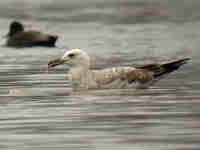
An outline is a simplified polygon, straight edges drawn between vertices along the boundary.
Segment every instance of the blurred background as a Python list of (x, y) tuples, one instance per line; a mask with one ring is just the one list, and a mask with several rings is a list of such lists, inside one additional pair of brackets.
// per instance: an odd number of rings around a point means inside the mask
[[(0, 50), (0, 148), (8, 150), (63, 150), (67, 149), (76, 150), (80, 149), (91, 150), (199, 150), (200, 144), (200, 110), (199, 75), (200, 55), (199, 51), (200, 45), (200, 0), (194, 0), (69, 0), (7, 0), (0, 3)], [(91, 67), (98, 69), (117, 66), (136, 66), (148, 63), (161, 63), (185, 57), (192, 58), (189, 63), (148, 89), (144, 90), (107, 90), (93, 91), (86, 93), (72, 93), (70, 82), (64, 78), (67, 71), (66, 66), (61, 66), (47, 72), (47, 65), (49, 61), (58, 57), (71, 48), (82, 48), (91, 56)], [(10, 24), (14, 19), (27, 25), (27, 30), (38, 30), (42, 32), (54, 34), (60, 36), (54, 48), (35, 47), (29, 48), (13, 48), (4, 46), (6, 40), (4, 37), (8, 32)]]
[(199, 10), (200, 2), (197, 0), (189, 0), (191, 1), (183, 0), (167, 0), (163, 1), (157, 0), (112, 0), (105, 1), (101, 0), (84, 0), (86, 1), (76, 0), (71, 1), (69, 0), (60, 0), (56, 1), (50, 0), (46, 0), (42, 1), (38, 0), (31, 1), (31, 0), (9, 0), (1, 2), (1, 18), (35, 20), (49, 21), (52, 20), (62, 22), (96, 22), (107, 23), (132, 24), (141, 22), (145, 23), (150, 22), (168, 22), (179, 22), (195, 21), (199, 20)]

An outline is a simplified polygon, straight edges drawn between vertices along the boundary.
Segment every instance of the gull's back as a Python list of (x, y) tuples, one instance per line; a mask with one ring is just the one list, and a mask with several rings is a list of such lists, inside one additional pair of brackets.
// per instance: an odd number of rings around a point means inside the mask
[(88, 79), (89, 85), (89, 89), (107, 88), (127, 88), (131, 85), (128, 82), (128, 80), (124, 80), (128, 73), (135, 70), (135, 68), (131, 67), (114, 67), (116, 68), (111, 68), (100, 70), (91, 70), (89, 74), (89, 81)]
[(181, 59), (167, 63), (161, 64), (153, 64), (147, 65), (140, 67), (135, 68), (131, 67), (119, 67), (101, 70), (102, 71), (91, 71), (89, 77), (89, 88), (133, 88), (131, 87), (140, 88), (146, 88), (150, 85), (151, 85), (160, 79), (164, 76), (178, 69), (189, 60), (191, 59), (187, 58), (183, 58), (185, 59)]

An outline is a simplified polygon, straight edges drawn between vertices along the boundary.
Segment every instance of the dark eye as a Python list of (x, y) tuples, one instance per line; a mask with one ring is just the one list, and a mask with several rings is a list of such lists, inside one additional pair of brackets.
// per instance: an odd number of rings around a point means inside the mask
[(71, 58), (72, 58), (76, 55), (72, 53), (72, 54), (67, 55)]

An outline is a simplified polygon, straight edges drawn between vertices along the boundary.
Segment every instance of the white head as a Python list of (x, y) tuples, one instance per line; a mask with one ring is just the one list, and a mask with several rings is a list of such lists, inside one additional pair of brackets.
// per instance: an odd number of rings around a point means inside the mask
[(69, 67), (70, 65), (70, 73), (72, 77), (72, 85), (74, 90), (83, 89), (87, 89), (88, 87), (88, 72), (90, 64), (89, 55), (88, 57), (87, 53), (80, 49), (72, 49), (72, 50), (65, 52), (65, 54), (60, 58), (53, 60), (48, 63), (48, 68), (51, 68), (58, 65), (63, 64), (67, 64)]
[(73, 67), (78, 67), (89, 68), (90, 64), (90, 60), (88, 55), (87, 54), (87, 53), (80, 49), (73, 49), (69, 51), (66, 51), (64, 55), (60, 58), (53, 60), (48, 63), (48, 68), (51, 68), (58, 65), (63, 64), (67, 64), (69, 66), (75, 68)]

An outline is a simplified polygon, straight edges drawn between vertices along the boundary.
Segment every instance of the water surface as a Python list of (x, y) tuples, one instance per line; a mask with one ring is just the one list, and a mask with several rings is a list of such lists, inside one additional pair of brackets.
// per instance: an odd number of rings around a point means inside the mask
[[(0, 148), (8, 150), (36, 150), (62, 150), (69, 149), (76, 150), (80, 149), (91, 150), (131, 150), (135, 149), (150, 150), (198, 150), (200, 146), (200, 116), (199, 71), (200, 24), (199, 17), (199, 10), (200, 4), (197, 0), (189, 1), (169, 1), (161, 2), (157, 0), (147, 1), (115, 1), (111, 0), (104, 2), (99, 0), (93, 1), (89, 0), (82, 2), (76, 0), (72, 2), (62, 0), (54, 2), (50, 0), (40, 1), (10, 0), (1, 2), (0, 33), (3, 37), (7, 32), (9, 23), (13, 20), (19, 20), (28, 25), (32, 29), (37, 29), (47, 33), (52, 33), (60, 36), (55, 48), (44, 48), (38, 47), (17, 49), (1, 46), (0, 60), (0, 142)], [(69, 82), (64, 78), (68, 68), (61, 66), (47, 72), (47, 62), (62, 55), (66, 49), (81, 48), (88, 52), (91, 58), (93, 68), (99, 69), (107, 67), (122, 66), (136, 66), (148, 63), (162, 62), (185, 57), (193, 58), (189, 63), (148, 89), (144, 90), (106, 90), (90, 91), (83, 93), (73, 93)], [(1, 37), (1, 45), (5, 44), (5, 39)]]

